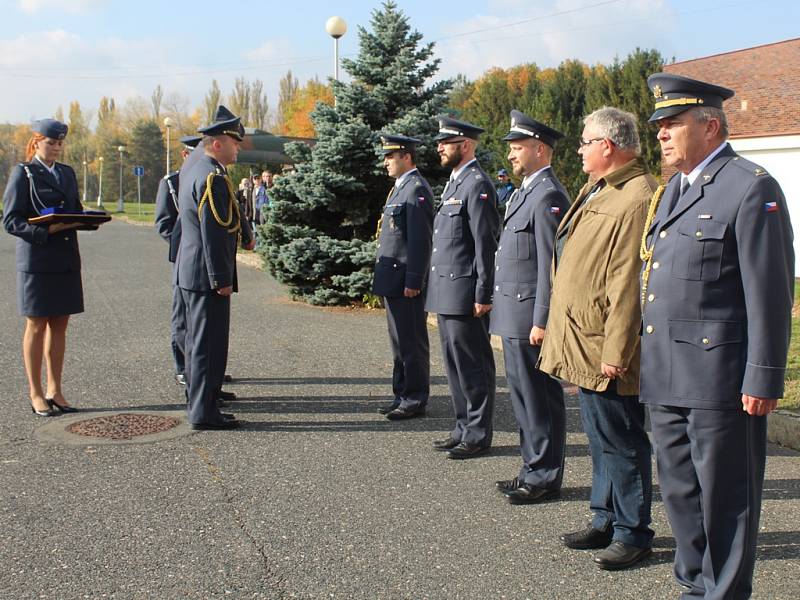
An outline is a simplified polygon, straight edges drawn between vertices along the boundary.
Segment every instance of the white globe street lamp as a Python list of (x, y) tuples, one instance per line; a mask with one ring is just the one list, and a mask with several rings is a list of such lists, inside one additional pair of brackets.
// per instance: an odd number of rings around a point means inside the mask
[(98, 169), (99, 173), (98, 192), (97, 205), (99, 208), (103, 208), (102, 195), (103, 166), (104, 159), (101, 155), (98, 159), (99, 165)]
[(173, 122), (170, 117), (164, 117), (163, 123), (166, 129), (166, 173), (168, 174), (170, 171), (170, 133)]
[(333, 16), (326, 21), (325, 28), (329, 35), (334, 38), (334, 79), (338, 82), (339, 74), (338, 40), (347, 32), (347, 24), (341, 17)]
[(125, 146), (120, 145), (117, 149), (119, 153), (119, 196), (117, 208), (117, 212), (124, 212), (123, 182), (123, 154), (126, 149)]

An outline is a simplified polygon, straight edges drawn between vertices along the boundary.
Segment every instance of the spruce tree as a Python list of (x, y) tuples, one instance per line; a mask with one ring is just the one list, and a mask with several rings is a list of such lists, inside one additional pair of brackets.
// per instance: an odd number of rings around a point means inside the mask
[(311, 116), (318, 138), (312, 148), (300, 143), (290, 144), (286, 150), (295, 162), (295, 170), (279, 178), (270, 193), (272, 203), (259, 247), (269, 271), (281, 282), (289, 286), (292, 296), (314, 304), (340, 304), (362, 299), (370, 290), (375, 252), (374, 236), (379, 215), (392, 183), (386, 174), (376, 150), (382, 132), (411, 135), (424, 141), (418, 149), (417, 164), (432, 184), (439, 183), (443, 175), (432, 139), (438, 129), (435, 117), (444, 110), (451, 81), (430, 82), (438, 70), (439, 60), (433, 58), (433, 43), (422, 44), (422, 34), (411, 28), (408, 19), (392, 0), (373, 12), (369, 30), (359, 26), (359, 55), (353, 60), (342, 60), (342, 68), (352, 76), (351, 83), (333, 82), (336, 107), (319, 102)]

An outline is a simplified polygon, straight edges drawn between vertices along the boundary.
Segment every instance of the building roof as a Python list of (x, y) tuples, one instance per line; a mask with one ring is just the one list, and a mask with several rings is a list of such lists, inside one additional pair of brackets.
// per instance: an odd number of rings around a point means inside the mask
[(800, 38), (783, 41), (665, 65), (664, 71), (706, 81), (733, 89), (737, 95), (725, 102), (724, 109), (728, 118), (731, 138), (775, 136), (800, 134)]

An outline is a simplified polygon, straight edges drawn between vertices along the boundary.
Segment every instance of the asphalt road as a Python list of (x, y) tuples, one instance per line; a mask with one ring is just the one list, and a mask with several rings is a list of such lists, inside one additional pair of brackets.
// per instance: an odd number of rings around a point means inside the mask
[[(158, 598), (559, 599), (609, 598), (662, 600), (679, 596), (670, 571), (674, 545), (659, 497), (654, 503), (655, 555), (640, 567), (621, 573), (600, 572), (591, 563), (592, 552), (566, 550), (557, 539), (560, 533), (583, 527), (589, 518), (590, 459), (575, 400), (569, 397), (567, 466), (562, 500), (537, 506), (510, 506), (492, 489), (494, 480), (513, 476), (518, 468), (517, 433), (510, 407), (499, 353), (495, 445), (489, 457), (462, 462), (450, 461), (431, 449), (430, 441), (450, 429), (451, 414), (436, 332), (431, 330), (433, 390), (428, 418), (393, 425), (375, 412), (390, 391), (390, 362), (384, 314), (378, 311), (327, 310), (290, 302), (273, 279), (251, 268), (240, 267), (240, 293), (234, 297), (229, 371), (238, 379), (227, 387), (241, 397), (232, 409), (249, 422), (244, 429), (232, 432), (204, 432), (154, 444), (65, 446), (38, 441), (33, 432), (46, 421), (29, 413), (20, 349), (23, 320), (16, 311), (13, 237), (0, 234), (0, 364), (3, 417), (0, 421), (0, 595), (1, 599)], [(168, 330), (170, 295), (166, 245), (150, 228), (112, 222), (96, 233), (81, 233), (86, 312), (71, 319), (64, 381), (67, 397), (81, 409), (172, 411), (182, 408), (182, 390), (173, 383)], [(754, 597), (766, 599), (800, 598), (800, 454), (770, 446)]]

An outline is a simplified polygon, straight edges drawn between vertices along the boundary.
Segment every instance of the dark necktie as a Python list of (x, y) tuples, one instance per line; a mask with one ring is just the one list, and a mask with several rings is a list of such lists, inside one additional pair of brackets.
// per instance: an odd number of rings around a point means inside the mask
[(56, 168), (54, 167), (52, 171), (52, 173), (57, 183), (60, 185), (60, 177)]
[(672, 212), (676, 205), (678, 201), (686, 192), (689, 189), (690, 185), (687, 177), (681, 177), (681, 183), (680, 187), (679, 192), (672, 195), (670, 202), (668, 214)]

